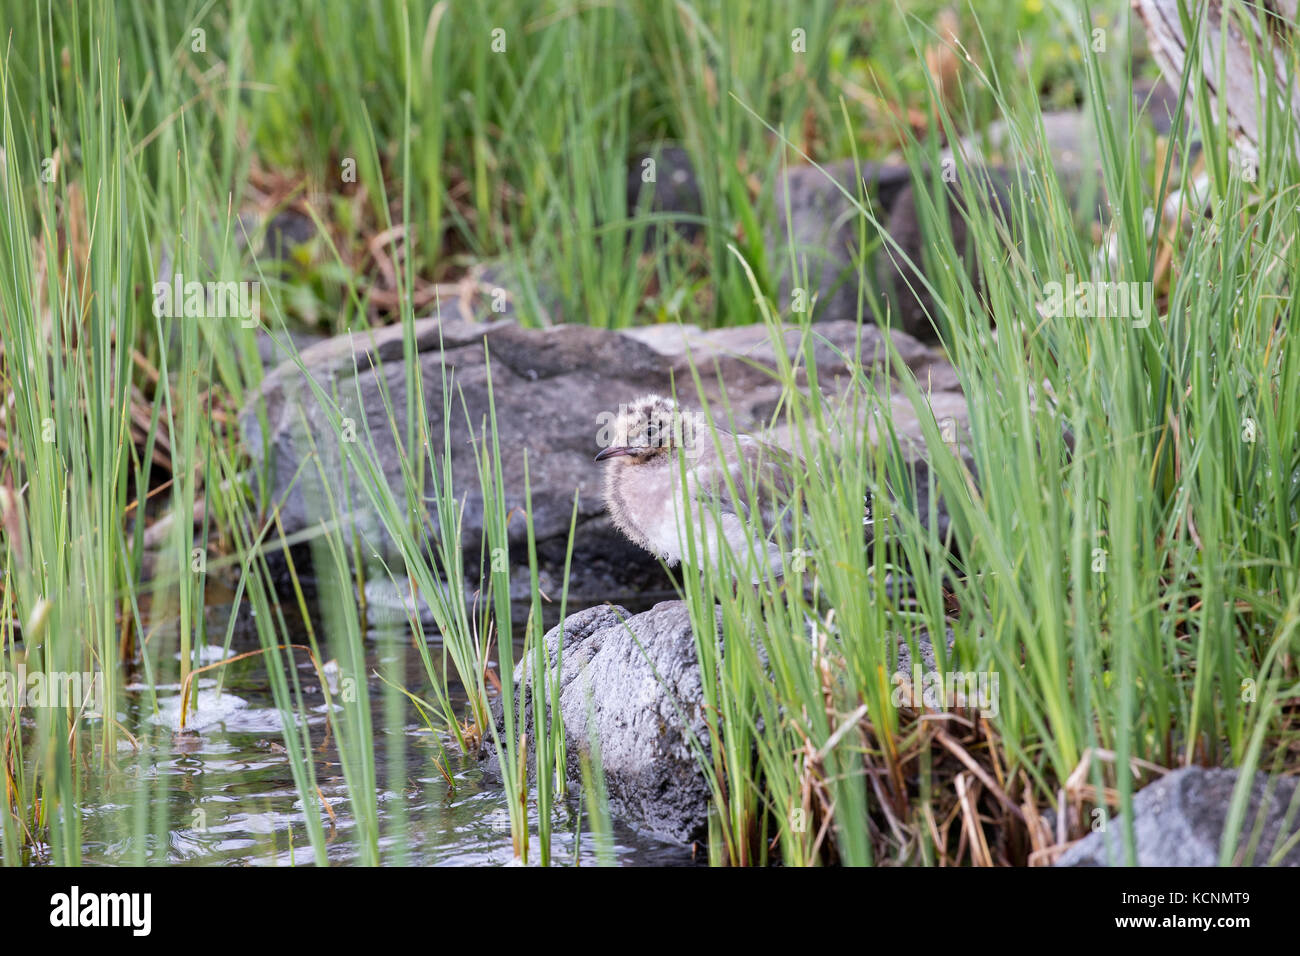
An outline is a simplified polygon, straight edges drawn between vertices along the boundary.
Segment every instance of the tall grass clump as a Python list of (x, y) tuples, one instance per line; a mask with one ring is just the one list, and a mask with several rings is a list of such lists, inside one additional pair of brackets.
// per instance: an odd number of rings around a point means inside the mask
[[(501, 8), (521, 84), (501, 84), (503, 61), (445, 39), (451, 30), (487, 25), (483, 12), (445, 4), (383, 4), (363, 16), (347, 8), (269, 9), (256, 4), (135, 6), (100, 3), (11, 11), (5, 22), (29, 22), (0, 60), (0, 269), (1, 384), (10, 402), (3, 424), (3, 655), (9, 673), (94, 674), (105, 695), (94, 702), (4, 711), (3, 861), (80, 862), (86, 773), (112, 776), (150, 754), (123, 715), (187, 724), (212, 680), (219, 695), (228, 669), (200, 663), (205, 644), (217, 642), (226, 662), (246, 608), (285, 729), (285, 747), (306, 820), (307, 859), (327, 863), (335, 805), (313, 756), (322, 719), (339, 760), (359, 860), (402, 859), (406, 842), (381, 832), (377, 738), (390, 766), (402, 766), (405, 736), (376, 727), (367, 657), (366, 583), (386, 576), (409, 596), (410, 631), (435, 701), (413, 701), (439, 735), (438, 768), (451, 779), (443, 733), (456, 751), (472, 753), (497, 732), (490, 706), (494, 666), (514, 676), (509, 570), (463, 567), (460, 515), (465, 491), (451, 486), (449, 424), (460, 399), (447, 369), (441, 387), (443, 435), (430, 434), (413, 330), (416, 307), (439, 309), (422, 284), (455, 254), (505, 255), (537, 231), (583, 236), (550, 249), (579, 256), (572, 268), (594, 283), (625, 243), (597, 243), (593, 226), (616, 208), (604, 199), (579, 221), (555, 217), (559, 202), (516, 209), (508, 184), (578, 195), (582, 170), (556, 160), (546, 181), (523, 179), (544, 148), (595, 157), (595, 142), (622, 152), (630, 110), (588, 106), (599, 82), (618, 95), (614, 75), (581, 75), (562, 53), (567, 42), (592, 50), (618, 32), (608, 12), (568, 13), (534, 38), (527, 4)], [(296, 358), (289, 335), (304, 297), (287, 283), (285, 265), (257, 259), (263, 226), (244, 213), (278, 162), (301, 174), (326, 263), (312, 279), (338, 309), (326, 324), (356, 330), (359, 364), (403, 363), (404, 397), (361, 420), (389, 426), (309, 456), (292, 483), (326, 488), (309, 532), (288, 537), (263, 473), (248, 470), (234, 421), (262, 375), (257, 338), (269, 335)], [(262, 324), (154, 312), (154, 284), (178, 274), (187, 280), (259, 282)], [(498, 741), (512, 795), (514, 846), (522, 858), (530, 848), (525, 747), (550, 768), (564, 767), (563, 731), (553, 708), (535, 716), (541, 739)], [(399, 349), (379, 356), (361, 341), (377, 323), (372, 277), (360, 274), (352, 242), (369, 228), (389, 236), (377, 254), (396, 264), (393, 315), (404, 329)], [(147, 863), (186, 814), (141, 773), (120, 833), (129, 859)], [(488, 538), (507, 549), (528, 512), (507, 513), (493, 425), (476, 421)], [(525, 109), (532, 94), (555, 96), (555, 73), (524, 75), (532, 53), (574, 85), (564, 114)], [(538, 784), (541, 857), (547, 860), (553, 806), (564, 797), (564, 774), (551, 769)], [(325, 390), (311, 378), (311, 398), (338, 435), (360, 396)], [(381, 711), (394, 724), (413, 697), (400, 687), (399, 669), (381, 674)], [(546, 675), (537, 596), (529, 599), (526, 652)], [(577, 308), (607, 325), (628, 321), (627, 292), (593, 287), (587, 306), (619, 301), (619, 320)], [(224, 624), (208, 599), (213, 574), (234, 589)], [(400, 451), (401, 479), (393, 484), (377, 463), (389, 444)], [(537, 694), (505, 709), (516, 720), (555, 690), (542, 678)], [(351, 516), (368, 508), (387, 544), (361, 534)], [(343, 484), (331, 486), (319, 458), (342, 458)], [(469, 713), (457, 713), (449, 697), (453, 680), (465, 687)], [(462, 180), (471, 183), (472, 206), (455, 206)], [(312, 548), (312, 581), (305, 580), (302, 545)], [(144, 685), (138, 698), (122, 695), (127, 680)], [(377, 55), (338, 56), (341, 47)], [(303, 80), (324, 76), (326, 92)]]
[[(1244, 802), (1256, 769), (1280, 772), (1294, 740), (1285, 702), (1296, 693), (1297, 514), (1300, 462), (1294, 349), (1285, 347), (1294, 321), (1296, 190), (1295, 118), (1287, 109), (1266, 108), (1255, 180), (1203, 107), (1199, 158), (1180, 121), (1168, 142), (1145, 139), (1139, 111), (1106, 106), (1132, 100), (1131, 81), (1108, 86), (1101, 57), (1085, 44), (1082, 64), (1098, 143), (1107, 226), (1100, 242), (1083, 233), (1046, 148), (1036, 98), (1003, 73), (988, 49), (966, 69), (1008, 117), (1007, 166), (1020, 170), (1005, 187), (958, 149), (954, 164), (969, 245), (958, 249), (949, 226), (950, 192), (936, 148), (913, 141), (909, 156), (933, 187), (917, 193), (929, 268), (910, 277), (933, 300), (932, 318), (970, 402), (969, 434), (953, 436), (929, 412), (924, 389), (890, 353), (875, 360), (920, 416), (927, 470), (910, 468), (878, 381), (861, 378), (843, 401), (832, 403), (815, 388), (812, 357), (777, 367), (785, 401), (775, 414), (806, 464), (794, 482), (801, 512), (780, 587), (733, 587), (755, 571), (754, 555), (728, 555), (713, 563), (695, 540), (689, 551), (706, 570), (681, 577), (696, 630), (710, 726), (701, 757), (714, 791), (712, 860), (761, 864), (775, 847), (784, 862), (1045, 863), (1071, 841), (1123, 813), (1124, 861), (1133, 862), (1132, 793), (1167, 769), (1196, 764), (1238, 766), (1242, 772), (1222, 850), (1223, 862), (1276, 859), (1286, 848), (1254, 845)], [(936, 670), (996, 678), (991, 710), (914, 700), (890, 679), (900, 641), (915, 654), (922, 634), (932, 643)], [(1136, 283), (1143, 298), (1122, 315), (1067, 315), (1051, 306), (1051, 283)], [(859, 534), (862, 491), (875, 493), (875, 539), (865, 545)], [(1193, 57), (1179, 93), (1184, 116), (1204, 83)], [(1185, 218), (1201, 167), (1211, 171), (1208, 207)], [(938, 129), (955, 142), (957, 124), (936, 101)], [(778, 362), (785, 353), (773, 307), (766, 308)], [(919, 267), (883, 234), (884, 247), (909, 269)], [(949, 514), (948, 534), (934, 518), (937, 498)], [(808, 346), (817, 340), (816, 325), (796, 325)], [(1167, 220), (1161, 211), (1170, 197), (1183, 206)], [(727, 410), (713, 408), (710, 418), (726, 429)], [(851, 194), (874, 231), (879, 221)]]
[[(145, 568), (145, 515), (162, 502), (177, 514), (192, 515), (203, 488), (220, 483), (219, 457), (230, 455), (230, 435), (208, 427), (216, 400), (212, 387), (252, 334), (154, 314), (152, 289), (157, 273), (171, 269), (195, 276), (219, 274), (229, 268), (230, 238), (191, 197), (215, 193), (218, 170), (205, 153), (215, 134), (207, 124), (162, 124), (172, 92), (128, 110), (124, 77), (145, 66), (141, 47), (123, 38), (104, 4), (37, 10), (27, 43), (9, 46), (0, 65), (0, 191), (2, 199), (0, 318), (4, 349), (0, 380), (12, 402), (3, 424), (4, 670), (62, 681), (76, 674), (97, 693), (7, 708), (3, 718), (6, 782), (2, 824), (4, 860), (10, 864), (34, 858), (72, 865), (82, 858), (81, 804), (87, 775), (117, 768), (119, 742), (136, 740), (120, 722), (126, 668), (136, 657), (150, 682), (185, 681), (202, 638), (209, 526), (183, 522), (157, 528), (157, 553)], [(170, 466), (173, 474), (164, 484), (154, 470)], [(157, 151), (166, 149), (172, 165), (164, 171)], [(146, 570), (156, 585), (144, 588)]]
[[(313, 440), (335, 445), (316, 460), (333, 462), (344, 482), (337, 496), (332, 489), (337, 477), (321, 467), (309, 493), (321, 533), (312, 567), (333, 568), (337, 595), (364, 590), (368, 576), (384, 577), (406, 600), (406, 623), (437, 702), (419, 708), (422, 714), (441, 717), (429, 729), (449, 736), (462, 752), (476, 756), (485, 739), (493, 741), (505, 790), (515, 857), (527, 863), (530, 845), (528, 752), (534, 754), (540, 863), (550, 863), (552, 814), (557, 800), (564, 798), (564, 738), (549, 676), (552, 668), (544, 643), (529, 489), (525, 486), (523, 520), (531, 585), (524, 648), (537, 682), (529, 695), (515, 693), (509, 522), (494, 402), (489, 378), (487, 420), (475, 423), (447, 365), (440, 363), (439, 409), (435, 417), (426, 406), (426, 390), (409, 295), (401, 302), (401, 343), (365, 346), (369, 330), (358, 335), (350, 373), (331, 384), (318, 382), (295, 357), (310, 397), (325, 415), (324, 428), (313, 433), (305, 417), (302, 424)], [(357, 683), (360, 692), (345, 713), (353, 716), (352, 734), (362, 776), (354, 780), (343, 763), (358, 820), (377, 820), (372, 733), (362, 671), (364, 666), (356, 606), (346, 600), (335, 605), (336, 623), (327, 630), (349, 655), (345, 669)], [(475, 440), (473, 451), (484, 517), (478, 574), (465, 567), (462, 522), (466, 494), (453, 486), (451, 425), (458, 408)], [(385, 362), (401, 362), (406, 405), (399, 410), (383, 371)], [(368, 408), (359, 386), (359, 373), (374, 369), (382, 410)], [(452, 673), (467, 695), (470, 709), (465, 718), (453, 711), (447, 685)], [(490, 705), (494, 649), (500, 671), (501, 729)], [(527, 707), (532, 706), (535, 732), (531, 741), (518, 731)], [(382, 463), (395, 454), (401, 480), (392, 483)], [(377, 518), (377, 527), (368, 528), (356, 516), (366, 510)], [(348, 726), (332, 721), (343, 750)], [(442, 422), (440, 441), (428, 428), (433, 419)], [(408, 260), (402, 278), (408, 290), (412, 282)], [(385, 681), (385, 695), (400, 692), (390, 681)], [(355, 442), (345, 437), (360, 420)], [(441, 661), (429, 650), (435, 645), (442, 647)], [(409, 195), (404, 189), (401, 208), (409, 209)], [(427, 631), (426, 613), (437, 633)], [(444, 758), (441, 772), (451, 780)]]
[[(1294, 639), (1297, 450), (1293, 358), (1284, 346), (1294, 306), (1286, 285), (1297, 255), (1288, 237), (1298, 212), (1272, 198), (1296, 189), (1295, 116), (1269, 107), (1258, 180), (1231, 173), (1230, 144), (1206, 109), (1200, 59), (1190, 56), (1180, 93), (1181, 110), (1195, 90), (1204, 166), (1215, 170), (1207, 214), (1182, 227), (1198, 162), (1178, 121), (1161, 166), (1149, 165), (1136, 112), (1105, 107), (1133, 90), (1107, 88), (1100, 57), (1085, 46), (1085, 64), (1111, 225), (1100, 249), (1073, 239), (1064, 228), (1066, 203), (1053, 176), (1028, 177), (1006, 234), (986, 200), (969, 219), (986, 307), (999, 325), (990, 337), (974, 288), (946, 303), (954, 358), (971, 399), (971, 444), (980, 474), (1014, 475), (1014, 481), (987, 481), (953, 519), (968, 564), (985, 572), (976, 591), (971, 576), (956, 590), (1005, 677), (1001, 739), (1046, 800), (1051, 783), (1084, 772), (1098, 794), (1110, 786), (1119, 798), (1100, 815), (1125, 812), (1127, 859), (1133, 861), (1130, 797), (1146, 765), (1237, 764), (1246, 789), (1266, 742), (1280, 757), (1290, 733), (1279, 700), (1296, 679), (1281, 659)], [(1052, 313), (1046, 283), (1070, 278), (1135, 284), (1146, 291), (1145, 314), (1076, 319)], [(1036, 169), (1049, 169), (1032, 113), (1012, 125), (1015, 150)], [(1171, 225), (1160, 213), (1175, 186), (1183, 204)], [(963, 169), (965, 194), (980, 195), (970, 169)]]

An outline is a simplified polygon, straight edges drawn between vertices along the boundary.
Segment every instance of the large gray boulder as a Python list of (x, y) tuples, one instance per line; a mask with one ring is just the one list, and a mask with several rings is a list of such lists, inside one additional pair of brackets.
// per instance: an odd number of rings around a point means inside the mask
[[(705, 836), (710, 792), (696, 753), (709, 754), (709, 742), (694, 638), (686, 605), (679, 601), (665, 601), (635, 616), (620, 606), (599, 605), (571, 615), (544, 636), (551, 666), (548, 682), (559, 681), (561, 714), (565, 728), (568, 778), (573, 789), (582, 787), (581, 764), (584, 753), (590, 760), (598, 750), (613, 816), (665, 840), (687, 843)], [(515, 670), (517, 692), (533, 693), (531, 661), (520, 661)], [(534, 739), (531, 701), (521, 730)], [(536, 775), (531, 742), (529, 746), (530, 772)], [(498, 702), (496, 715), (499, 733), (504, 731)], [(490, 753), (490, 767), (496, 764), (496, 754)]]
[[(1221, 844), (1234, 789), (1239, 778), (1238, 770), (1183, 767), (1142, 789), (1133, 799), (1136, 863), (1141, 866), (1218, 866)], [(1300, 867), (1300, 808), (1296, 778), (1272, 778), (1258, 772), (1252, 782), (1235, 862), (1244, 865), (1277, 864)], [(1068, 850), (1058, 860), (1056, 866), (1103, 866), (1124, 864), (1123, 820), (1112, 819), (1104, 831), (1093, 833)], [(1272, 857), (1290, 842), (1289, 848), (1276, 861)]]
[[(516, 513), (509, 526), (514, 574), (526, 594), (524, 460), (527, 456), (543, 591), (559, 593), (575, 488), (579, 498), (570, 594), (572, 606), (610, 600), (639, 600), (667, 595), (669, 583), (655, 559), (615, 532), (603, 510), (601, 466), (593, 461), (602, 419), (645, 392), (676, 393), (687, 407), (700, 408), (689, 365), (696, 363), (706, 397), (714, 408), (729, 407), (739, 430), (762, 433), (778, 407), (782, 389), (773, 374), (779, 347), (793, 357), (800, 349), (800, 332), (791, 328), (776, 346), (762, 325), (709, 330), (667, 325), (615, 331), (572, 324), (528, 330), (508, 320), (475, 322), (454, 298), (442, 302), (444, 317), (416, 321), (414, 336), (432, 450), (441, 462), (443, 422), (450, 424), (453, 492), (465, 504), (462, 525), (464, 555), (472, 580), (476, 580), (484, 515), (472, 445), (488, 413), (489, 351), (507, 507)], [(240, 427), (256, 470), (265, 470), (267, 502), (284, 501), (281, 517), (287, 536), (314, 528), (331, 515), (331, 500), (362, 537), (365, 553), (390, 553), (390, 539), (353, 474), (350, 505), (343, 499), (345, 443), (351, 436), (378, 463), (399, 501), (404, 501), (402, 463), (395, 434), (404, 444), (407, 427), (406, 373), (400, 325), (328, 339), (271, 371), (240, 415)], [(870, 375), (885, 361), (885, 333), (876, 327), (834, 322), (817, 324), (813, 354), (819, 386), (832, 401), (847, 393), (855, 361)], [(892, 339), (905, 367), (926, 387), (934, 414), (964, 433), (968, 414), (954, 370), (936, 351), (897, 331)], [(900, 394), (889, 394), (895, 428), (911, 449), (917, 447), (922, 428), (910, 403)], [(336, 400), (347, 423), (337, 428), (307, 383), (307, 374)], [(442, 389), (444, 366), (454, 385), (454, 401), (444, 408)], [(778, 427), (766, 437), (788, 447), (791, 436)], [(430, 540), (435, 531), (418, 515), (411, 518)], [(873, 426), (845, 419), (843, 431)]]

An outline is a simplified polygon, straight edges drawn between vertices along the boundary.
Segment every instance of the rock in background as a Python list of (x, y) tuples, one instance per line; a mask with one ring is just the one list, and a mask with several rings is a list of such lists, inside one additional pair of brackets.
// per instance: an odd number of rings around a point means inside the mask
[[(821, 169), (811, 166), (793, 166), (784, 173), (771, 198), (775, 211), (775, 223), (768, 233), (769, 263), (778, 276), (777, 307), (782, 310), (790, 309), (795, 288), (807, 281), (807, 292), (817, 300), (812, 314), (817, 321), (856, 321), (859, 311), (859, 287), (868, 267), (863, 238), (868, 245), (874, 243), (876, 229), (865, 222), (854, 201), (869, 196), (876, 217), (884, 223), (902, 191), (910, 187), (911, 174), (906, 165), (862, 164), (860, 179), (857, 166), (850, 160), (829, 163)], [(864, 321), (876, 321), (868, 298), (861, 305)], [(796, 262), (796, 274), (791, 275), (791, 254)]]
[[(916, 176), (903, 162), (863, 163), (842, 160), (821, 166), (792, 166), (776, 182), (772, 191), (772, 225), (767, 231), (768, 262), (778, 276), (777, 307), (790, 309), (794, 285), (790, 268), (791, 254), (807, 273), (809, 290), (818, 297), (813, 316), (816, 321), (855, 320), (859, 313), (859, 290), (873, 281), (882, 306), (892, 311), (892, 325), (923, 341), (934, 340), (932, 296), (888, 243), (882, 243), (869, 255), (864, 255), (863, 244), (876, 245), (877, 230), (868, 223), (863, 231), (862, 217), (853, 200), (866, 196), (886, 233), (924, 274), (933, 276), (936, 265), (927, 254), (934, 242), (923, 230), (915, 198), (916, 189), (932, 189), (929, 175)], [(1044, 157), (1017, 154), (1004, 121), (993, 123), (983, 135), (965, 138), (958, 149), (985, 193), (984, 202), (1005, 217), (1010, 213), (1018, 177), (1038, 175), (1034, 163), (1049, 162), (1065, 193), (1086, 222), (1103, 218), (1106, 206), (1100, 194), (1101, 165), (1094, 120), (1086, 110), (1048, 112), (1043, 117)], [(1138, 128), (1169, 136), (1177, 94), (1164, 83), (1134, 82), (1133, 107), (1143, 111)], [(958, 183), (949, 181), (941, 195), (957, 252), (967, 262), (966, 200)], [(874, 315), (868, 294), (862, 296), (863, 321), (880, 322), (884, 317)], [(943, 150), (939, 160), (946, 169), (952, 162), (953, 150)]]
[[(936, 276), (942, 264), (935, 259), (947, 253), (939, 251), (931, 252), (934, 242), (926, 233), (916, 198), (916, 188), (929, 189), (929, 184), (907, 185), (900, 193), (888, 217), (885, 230), (900, 247), (905, 259), (891, 248), (882, 248), (876, 260), (877, 289), (892, 308), (893, 324), (921, 340), (934, 340), (936, 322), (943, 323), (930, 291), (913, 271), (913, 266), (926, 276)], [(938, 199), (946, 212), (955, 250), (962, 266), (979, 289), (978, 274), (966, 263), (972, 254), (966, 221), (967, 215), (982, 216), (983, 203), (1006, 218), (1010, 211), (1009, 174), (1001, 168), (991, 167), (974, 173), (986, 193), (982, 203), (967, 204), (959, 185), (955, 182), (946, 184)]]
[[(672, 220), (649, 227), (645, 237), (646, 249), (667, 243), (673, 231), (687, 242), (694, 242), (702, 232), (703, 204), (699, 182), (689, 155), (681, 146), (665, 145), (657, 149), (635, 156), (627, 171), (626, 206), (629, 217), (644, 213)], [(646, 181), (653, 170), (653, 182)]]

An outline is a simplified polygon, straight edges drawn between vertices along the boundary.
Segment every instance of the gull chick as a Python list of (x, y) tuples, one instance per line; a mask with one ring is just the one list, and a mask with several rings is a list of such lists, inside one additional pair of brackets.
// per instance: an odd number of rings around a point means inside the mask
[(604, 486), (606, 506), (616, 527), (628, 538), (673, 566), (686, 558), (687, 538), (681, 517), (684, 503), (693, 528), (696, 551), (707, 554), (710, 566), (718, 567), (723, 541), (738, 561), (747, 563), (752, 539), (761, 527), (763, 538), (752, 543), (761, 571), (753, 576), (756, 584), (765, 573), (779, 578), (784, 568), (775, 530), (780, 525), (787, 545), (793, 541), (793, 511), (794, 469), (803, 465), (801, 460), (777, 447), (745, 435), (735, 435), (717, 428), (717, 442), (707, 424), (696, 425), (697, 417), (685, 414), (672, 399), (651, 394), (621, 408), (612, 428), (612, 440), (594, 459), (607, 463)]

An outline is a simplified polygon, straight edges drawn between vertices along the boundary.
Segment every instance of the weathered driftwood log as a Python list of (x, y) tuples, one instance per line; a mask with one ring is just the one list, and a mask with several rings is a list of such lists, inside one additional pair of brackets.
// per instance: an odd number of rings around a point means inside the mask
[[(1191, 97), (1208, 94), (1212, 111), (1217, 115), (1221, 105), (1243, 161), (1257, 161), (1262, 130), (1268, 123), (1266, 105), (1271, 99), (1281, 109), (1291, 109), (1300, 125), (1300, 90), (1293, 81), (1293, 68), (1289, 63), (1296, 53), (1298, 0), (1260, 0), (1251, 4), (1218, 0), (1134, 0), (1134, 6), (1145, 26), (1151, 52), (1170, 86), (1178, 90), (1190, 47), (1196, 42), (1198, 17), (1201, 83), (1194, 78), (1188, 89)], [(1181, 1), (1191, 18), (1186, 26), (1178, 11)], [(1300, 154), (1300, 140), (1292, 143)]]

